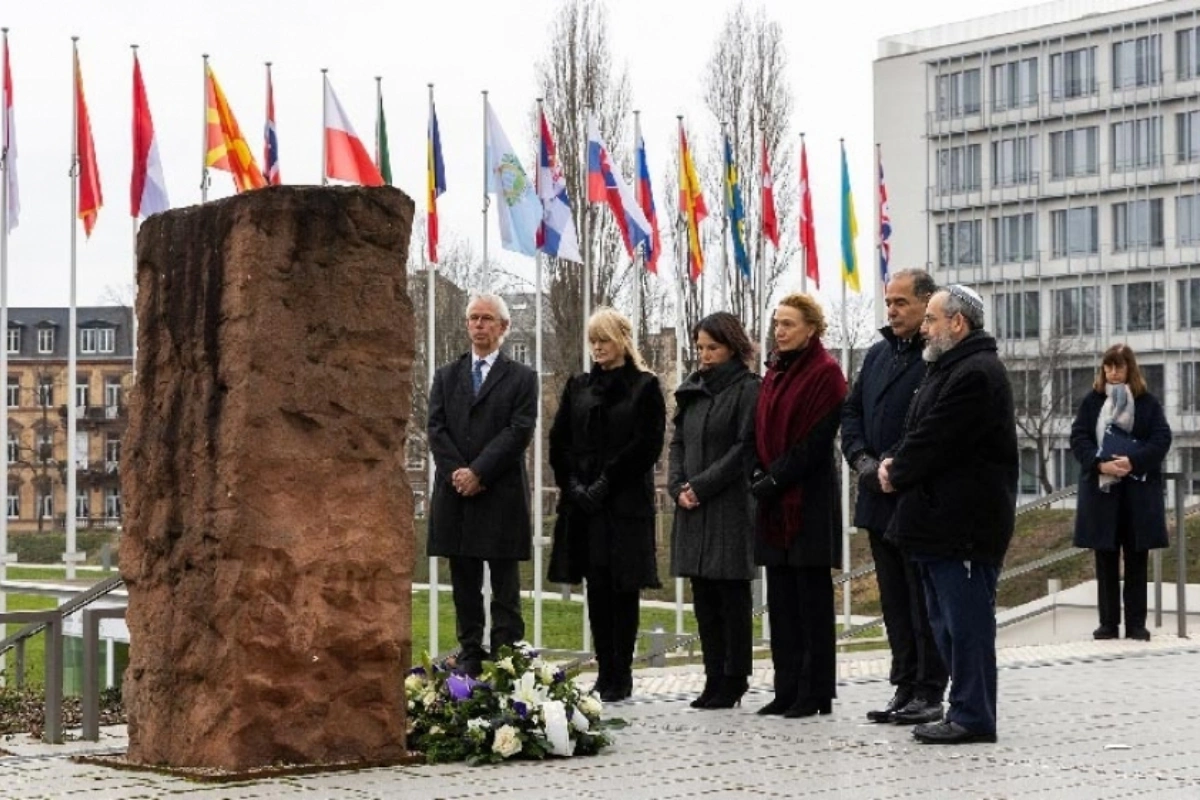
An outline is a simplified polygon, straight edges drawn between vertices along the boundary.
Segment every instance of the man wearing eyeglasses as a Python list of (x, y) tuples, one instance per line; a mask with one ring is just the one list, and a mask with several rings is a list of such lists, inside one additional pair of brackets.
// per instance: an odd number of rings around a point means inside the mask
[(926, 375), (911, 403), (900, 443), (882, 462), (877, 475), (884, 491), (898, 493), (897, 508), (886, 536), (914, 559), (924, 587), (930, 623), (939, 650), (950, 674), (949, 708), (943, 721), (916, 725), (912, 736), (926, 744), (959, 744), (996, 741), (997, 688), (995, 602), (997, 578), (1013, 532), (1019, 463), (1012, 392), (993, 337), (984, 330), (984, 307), (980, 296), (966, 286), (952, 285), (932, 295), (924, 319)]
[[(429, 399), (428, 434), (436, 469), (428, 526), (428, 554), (449, 559), (459, 649), (455, 668), (470, 675), (479, 675), (484, 659), (494, 657), (501, 645), (510, 645), (525, 638), (519, 591), (519, 562), (531, 558), (529, 491), (524, 455), (534, 430), (538, 405), (536, 372), (499, 352), (511, 317), (501, 297), (485, 293), (471, 298), (465, 315), (472, 350), (436, 371)], [(489, 568), (492, 587), (490, 653), (484, 646), (483, 576), (485, 562)]]

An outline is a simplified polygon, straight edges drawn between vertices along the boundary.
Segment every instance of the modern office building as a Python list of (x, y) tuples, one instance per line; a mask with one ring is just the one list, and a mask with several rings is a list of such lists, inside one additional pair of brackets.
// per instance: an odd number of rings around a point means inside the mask
[(1152, 392), (1163, 401), (1176, 438), (1167, 467), (1200, 470), (1200, 3), (1196, 2), (1065, 1), (883, 39), (874, 66), (875, 133), (887, 175), (893, 266), (927, 266), (941, 283), (960, 282), (973, 286), (985, 297), (989, 329), (996, 335), (1013, 380), (1022, 437), (1022, 494), (1073, 484), (1079, 473), (1067, 445), (1071, 418), (1093, 379), (1101, 352), (1115, 342), (1126, 342), (1137, 352)]

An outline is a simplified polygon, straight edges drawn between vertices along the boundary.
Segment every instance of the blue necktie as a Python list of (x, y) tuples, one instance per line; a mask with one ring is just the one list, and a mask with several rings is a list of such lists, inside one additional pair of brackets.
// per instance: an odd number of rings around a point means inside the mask
[(484, 380), (483, 372), (483, 368), (486, 363), (485, 359), (479, 359), (475, 361), (472, 372), (473, 393), (477, 396)]

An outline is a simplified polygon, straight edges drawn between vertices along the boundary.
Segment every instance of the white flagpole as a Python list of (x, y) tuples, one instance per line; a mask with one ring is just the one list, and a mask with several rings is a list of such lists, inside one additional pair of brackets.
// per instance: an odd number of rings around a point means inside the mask
[(75, 577), (76, 536), (76, 440), (77, 418), (76, 400), (77, 364), (77, 230), (79, 165), (78, 138), (79, 123), (78, 112), (79, 73), (78, 69), (77, 36), (72, 36), (73, 62), (72, 76), (73, 86), (70, 185), (70, 255), (67, 396), (66, 400), (68, 421), (66, 449), (67, 453), (65, 515), (66, 549), (62, 559), (66, 562), (66, 578), (72, 581)]
[[(646, 257), (644, 243), (639, 243), (631, 263), (633, 274), (634, 288), (632, 337), (634, 346), (638, 347), (643, 302), (641, 282), (642, 278), (641, 272), (645, 269)], [(635, 124), (635, 163), (640, 152), (641, 135), (640, 122), (640, 110), (634, 110)], [(635, 174), (635, 179), (640, 182), (640, 174)], [(649, 209), (642, 209), (645, 213)]]
[[(534, 475), (533, 522), (534, 567), (533, 571), (534, 591), (534, 633), (533, 642), (535, 649), (542, 649), (543, 617), (543, 550), (545, 542), (544, 529), (543, 486), (544, 479), (543, 462), (543, 402), (542, 387), (543, 365), (543, 255), (540, 248), (535, 257), (535, 369), (537, 381), (537, 411), (535, 424), (533, 466)], [(535, 191), (541, 202), (541, 164), (539, 159), (535, 166)], [(538, 120), (543, 119), (543, 98), (537, 98)]]
[[(587, 333), (587, 324), (591, 314), (591, 258), (592, 252), (591, 243), (590, 218), (591, 204), (587, 194), (590, 144), (586, 130), (589, 124), (585, 124), (583, 151), (583, 165), (584, 185), (583, 196), (579, 200), (581, 207), (581, 227), (583, 231), (584, 261), (582, 277), (583, 316), (582, 335), (582, 372), (587, 373), (589, 369), (590, 343)], [(588, 123), (590, 124), (592, 111), (589, 107), (587, 114)]]
[[(422, 257), (425, 262), (425, 273), (427, 285), (426, 300), (426, 321), (427, 335), (426, 348), (427, 370), (427, 397), (432, 388), (436, 370), (435, 357), (436, 289), (436, 265), (427, 258), (429, 247), (428, 241)], [(439, 651), (439, 600), (440, 594), (438, 560), (437, 556), (429, 556), (429, 653), (435, 657)], [(427, 433), (427, 482), (425, 502), (425, 520), (429, 522), (436, 477), (436, 467)], [(427, 133), (427, 161), (431, 156), (428, 149), (433, 145), (430, 139), (434, 112), (433, 84), (429, 82), (429, 129)], [(427, 170), (432, 170), (433, 164), (427, 162)]]
[[(6, 457), (0, 459), (0, 486), (4, 489), (5, 507), (0, 516), (0, 582), (7, 579), (7, 564), (11, 559), (8, 549), (8, 459), (7, 455), (8, 439), (8, 408), (7, 395), (8, 353), (7, 338), (9, 321), (7, 288), (8, 276), (8, 189), (10, 164), (8, 160), (9, 146), (9, 133), (7, 113), (8, 99), (2, 77), (8, 73), (7, 52), (8, 27), (0, 28), (4, 58), (0, 68), (0, 330), (5, 338), (0, 343), (0, 376), (4, 377), (6, 397), (4, 402), (0, 402), (0, 429), (5, 435)], [(5, 592), (0, 592), (0, 613), (4, 613), (7, 609)], [(0, 654), (0, 684), (3, 684), (4, 656)]]
[(201, 161), (202, 167), (202, 176), (200, 185), (201, 191), (201, 204), (206, 203), (211, 179), (207, 163), (208, 151), (208, 88), (209, 84), (208, 77), (208, 54), (204, 53), (202, 57), (203, 63), (203, 81), (202, 96), (203, 100), (202, 131), (202, 157)]
[[(131, 340), (131, 377), (136, 382), (137, 366), (137, 324), (136, 305), (137, 283), (137, 240), (139, 225), (139, 219), (137, 215), (133, 215), (131, 220), (132, 236), (133, 295), (130, 300)], [(138, 44), (132, 44), (133, 60), (136, 64)], [(1, 375), (4, 370), (0, 370)]]
[[(482, 292), (490, 292), (490, 266), (488, 258), (488, 219), (490, 203), (489, 188), (490, 165), (488, 159), (488, 128), (487, 124), (488, 100), (488, 90), (482, 90), (483, 110), (483, 187), (482, 224), (483, 228), (482, 249), (483, 264), (482, 269)], [(485, 563), (485, 593), (490, 584), (487, 573), (487, 566)], [(489, 615), (490, 621), (490, 608), (485, 608)]]
[(329, 183), (327, 166), (328, 162), (327, 141), (325, 130), (325, 122), (328, 118), (327, 98), (329, 93), (328, 86), (327, 68), (321, 68), (322, 82), (322, 124), (321, 147), (321, 185), (326, 187)]
[[(800, 250), (801, 278), (800, 288), (802, 293), (807, 293), (807, 250), (802, 233)], [(805, 136), (804, 132), (800, 132), (801, 152), (801, 162), (803, 167), (805, 155)], [(811, 197), (811, 189), (805, 185), (801, 185), (801, 216), (804, 216), (804, 195), (805, 191), (809, 191)], [(808, 225), (812, 224), (812, 220), (805, 220)]]
[[(849, 466), (845, 459), (838, 458), (841, 465), (841, 501), (843, 536), (843, 574), (847, 575), (851, 572), (850, 539)], [(844, 263), (841, 287), (842, 356), (843, 371), (850, 380), (848, 312), (847, 307), (847, 283), (846, 266)], [(845, 629), (851, 627), (851, 583), (848, 579), (843, 585), (843, 612)], [(844, 139), (839, 139), (843, 164), (846, 157)], [(855, 244), (852, 238), (849, 243), (852, 254), (855, 253)], [(859, 269), (855, 257), (855, 270)], [(843, 216), (849, 209), (843, 208)]]
[(375, 133), (375, 159), (376, 165), (382, 176), (384, 171), (384, 166), (382, 162), (382, 146), (381, 135), (383, 118), (381, 113), (382, 107), (382, 99), (381, 76), (375, 76), (376, 88), (376, 110)]
[(728, 184), (729, 177), (728, 173), (729, 165), (725, 162), (724, 151), (727, 141), (727, 123), (723, 120), (721, 124), (722, 144), (722, 153), (721, 160), (723, 173), (721, 182), (722, 192), (722, 268), (718, 283), (717, 310), (724, 311), (729, 309), (727, 283), (730, 278), (729, 260), (730, 212), (730, 188)]
[[(688, 221), (681, 206), (678, 213), (680, 235), (678, 239), (677, 250), (678, 254), (676, 294), (677, 298), (676, 327), (676, 386), (681, 385), (683, 380), (683, 360), (685, 332), (685, 305), (686, 281), (690, 279), (689, 269), (690, 249)], [(684, 155), (682, 147), (683, 137), (683, 115), (677, 115), (680, 146), (678, 156), (679, 186), (686, 186), (684, 179), (685, 168), (683, 160)]]
[[(764, 175), (760, 174), (760, 203), (757, 277), (758, 281), (758, 297), (757, 302), (759, 357), (760, 364), (765, 363), (767, 334), (767, 308), (769, 301), (766, 273), (766, 247), (765, 224), (766, 188), (763, 184)], [(766, 145), (766, 132), (765, 125), (760, 125), (760, 133), (766, 169), (770, 169), (769, 155)], [(772, 192), (773, 190), (773, 169), (772, 172)], [(760, 165), (760, 172), (764, 169)]]

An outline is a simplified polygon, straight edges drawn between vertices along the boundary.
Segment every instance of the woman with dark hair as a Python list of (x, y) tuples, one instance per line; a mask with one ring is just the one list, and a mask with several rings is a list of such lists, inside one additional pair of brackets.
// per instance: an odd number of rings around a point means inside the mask
[(836, 652), (831, 568), (840, 563), (842, 530), (839, 485), (834, 443), (848, 386), (839, 365), (827, 352), (820, 341), (827, 325), (821, 307), (810, 295), (793, 294), (783, 298), (774, 313), (775, 345), (757, 403), (751, 491), (758, 501), (756, 560), (767, 568), (768, 603), (776, 697), (757, 712), (795, 718), (831, 713), (831, 702), (836, 696)]
[(670, 446), (668, 491), (676, 505), (672, 535), (671, 574), (691, 579), (694, 610), (700, 635), (706, 679), (702, 693), (690, 703), (693, 708), (729, 708), (739, 703), (748, 686), (752, 657), (752, 605), (750, 584), (754, 572), (752, 538), (753, 519), (744, 464), (753, 447), (753, 422), (760, 381), (748, 368), (754, 352), (740, 320), (726, 312), (717, 312), (702, 319), (692, 330), (700, 367), (677, 388), (674, 431)]
[(1074, 545), (1094, 550), (1100, 626), (1093, 633), (1095, 639), (1117, 639), (1121, 615), (1120, 556), (1124, 553), (1124, 609), (1126, 638), (1148, 641), (1151, 635), (1146, 627), (1148, 550), (1168, 546), (1161, 467), (1171, 444), (1172, 433), (1159, 400), (1149, 392), (1133, 351), (1126, 345), (1117, 343), (1104, 352), (1091, 392), (1083, 399), (1071, 429), (1071, 448), (1081, 467), (1078, 492)]
[(600, 308), (588, 319), (587, 330), (593, 362), (592, 370), (569, 379), (549, 434), (549, 458), (561, 495), (549, 569), (549, 580), (561, 583), (587, 582), (588, 610), (599, 673), (595, 689), (606, 703), (629, 698), (632, 688), (632, 660), (639, 620), (639, 590), (659, 587), (655, 549), (655, 513), (653, 468), (662, 452), (665, 424), (665, 402), (656, 376), (650, 372), (633, 342), (631, 322), (612, 308)]

